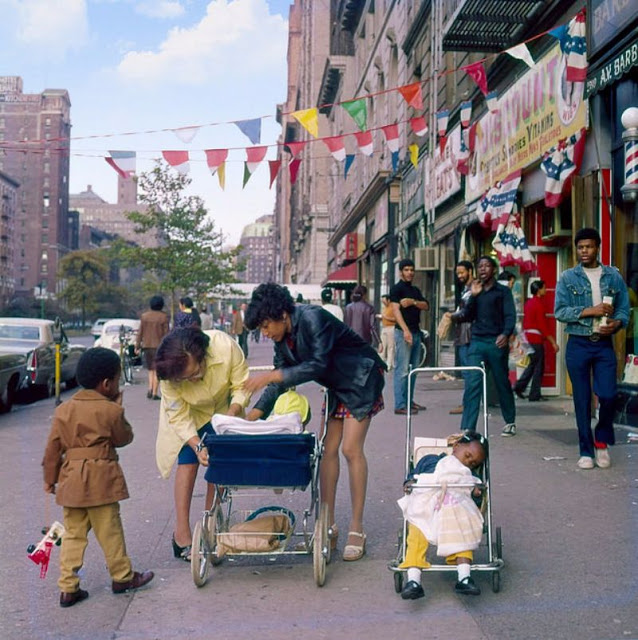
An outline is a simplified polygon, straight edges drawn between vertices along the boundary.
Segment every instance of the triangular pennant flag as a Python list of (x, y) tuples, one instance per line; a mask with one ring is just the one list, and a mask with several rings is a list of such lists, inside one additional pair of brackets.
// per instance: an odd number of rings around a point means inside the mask
[(396, 172), (398, 168), (399, 155), (399, 151), (397, 150), (398, 151), (393, 151), (391, 154), (391, 159), (393, 171)]
[(106, 162), (120, 175), (125, 179), (136, 172), (136, 151), (109, 151), (110, 157), (105, 157)]
[(219, 184), (222, 190), (226, 189), (225, 188), (225, 174), (226, 162), (223, 162), (218, 166), (217, 173)]
[(208, 166), (211, 172), (211, 175), (214, 175), (220, 166), (226, 161), (228, 154), (228, 149), (209, 149), (205, 151)]
[(483, 63), (479, 61), (475, 63), (461, 67), (475, 82), (483, 94), (487, 94), (488, 90), (487, 79), (485, 69)]
[(346, 153), (343, 138), (343, 136), (334, 136), (332, 137), (322, 138), (322, 140), (334, 158), (338, 161), (344, 161)]
[(564, 24), (556, 27), (548, 31), (548, 34), (554, 37), (559, 41), (561, 45), (561, 49), (563, 49), (563, 43), (567, 35), (567, 25)]
[(460, 106), (460, 119), (462, 127), (468, 127), (471, 119), (472, 109), (472, 100), (463, 101)]
[(428, 128), (425, 118), (422, 116), (421, 116), (410, 119), (410, 124), (413, 131), (419, 138), (427, 134)]
[(366, 98), (361, 98), (359, 99), (341, 103), (341, 105), (353, 119), (361, 131), (365, 131), (367, 127), (367, 109)]
[(354, 135), (361, 153), (369, 157), (373, 155), (373, 144), (372, 135), (371, 131), (355, 132)]
[(249, 139), (252, 144), (259, 144), (261, 140), (261, 118), (237, 121), (233, 122)]
[(496, 90), (489, 92), (486, 96), (486, 103), (488, 108), (490, 112), (494, 112), (498, 110), (497, 108), (498, 100), (498, 92)]
[(419, 146), (416, 144), (412, 144), (408, 146), (409, 152), (410, 160), (414, 168), (418, 168), (418, 162)]
[(293, 158), (297, 158), (297, 157), (306, 145), (306, 141), (299, 141), (295, 142), (288, 142), (284, 143), (284, 146), (287, 146)]
[(319, 134), (318, 129), (318, 112), (317, 108), (308, 108), (310, 109), (299, 110), (291, 113), (290, 115), (296, 119), (314, 138), (317, 138)]
[(190, 171), (189, 158), (189, 151), (162, 151), (162, 154), (167, 163), (181, 174), (185, 175)]
[(440, 153), (443, 158), (445, 148), (447, 143), (447, 136), (445, 135), (440, 135), (439, 138), (439, 143)]
[(347, 178), (348, 172), (355, 159), (355, 155), (353, 154), (349, 154), (345, 156), (344, 173), (344, 179)]
[(295, 184), (297, 178), (299, 167), (302, 160), (298, 158), (294, 158), (290, 161), (289, 165), (290, 183), (291, 185)]
[(417, 82), (397, 88), (398, 90), (407, 103), (409, 105), (418, 110), (423, 110), (423, 105), (421, 83)]
[(191, 127), (184, 127), (172, 130), (175, 134), (180, 140), (186, 144), (190, 143), (198, 132), (200, 127), (196, 126)]
[(569, 82), (585, 82), (587, 75), (586, 42), (585, 9), (583, 9), (568, 23), (567, 35), (561, 43), (561, 48), (567, 57), (565, 79)]
[(449, 117), (449, 110), (445, 109), (440, 111), (436, 113), (437, 123), (437, 128), (439, 136), (443, 136), (447, 133), (447, 129)]
[(249, 162), (244, 162), (244, 167), (243, 178), (242, 189), (245, 187), (250, 178), (252, 174), (252, 173), (249, 168), (248, 163)]
[(267, 146), (259, 146), (257, 147), (252, 147), (246, 148), (247, 161), (246, 165), (251, 174), (252, 174), (264, 158), (267, 152), (268, 148)]
[(399, 146), (399, 138), (398, 125), (396, 124), (384, 126), (383, 125), (382, 130), (387, 142), (388, 147), (392, 153), (398, 152)]
[(270, 180), (269, 188), (271, 188), (278, 173), (281, 165), (281, 160), (269, 160), (268, 163), (269, 164)]
[(535, 68), (535, 63), (529, 50), (526, 44), (522, 43), (506, 50), (506, 53), (515, 58), (521, 60), (527, 64), (531, 68)]

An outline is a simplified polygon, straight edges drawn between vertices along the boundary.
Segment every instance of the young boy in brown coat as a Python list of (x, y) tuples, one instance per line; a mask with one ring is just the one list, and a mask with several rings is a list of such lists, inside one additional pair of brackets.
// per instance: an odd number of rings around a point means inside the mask
[(60, 558), (60, 607), (69, 607), (87, 598), (88, 592), (79, 588), (78, 570), (82, 567), (89, 532), (92, 528), (103, 551), (112, 582), (112, 591), (117, 594), (141, 587), (154, 579), (153, 571), (134, 572), (126, 551), (124, 534), (120, 516), (119, 501), (130, 497), (115, 448), (127, 445), (133, 440), (133, 431), (125, 418), (119, 386), (120, 370), (120, 359), (114, 351), (100, 347), (87, 350), (82, 356), (77, 366), (77, 381), (84, 388), (56, 409), (43, 460), (45, 493), (56, 493), (56, 502), (63, 507), (65, 533), (63, 537)]

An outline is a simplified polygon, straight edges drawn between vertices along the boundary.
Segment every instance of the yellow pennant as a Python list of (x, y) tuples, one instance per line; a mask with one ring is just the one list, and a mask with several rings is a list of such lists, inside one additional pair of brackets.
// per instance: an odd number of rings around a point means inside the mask
[(318, 112), (317, 108), (311, 108), (293, 112), (291, 115), (315, 138), (317, 138), (319, 134), (318, 129)]
[(218, 166), (217, 171), (218, 178), (220, 187), (221, 187), (223, 191), (225, 188), (225, 166), (226, 162), (223, 162)]
[(408, 146), (409, 150), (410, 158), (412, 164), (416, 169), (418, 166), (418, 162), (419, 146), (416, 144), (412, 144)]

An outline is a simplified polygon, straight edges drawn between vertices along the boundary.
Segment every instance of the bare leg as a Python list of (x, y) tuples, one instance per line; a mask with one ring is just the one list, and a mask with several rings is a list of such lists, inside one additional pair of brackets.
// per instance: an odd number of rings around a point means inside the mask
[(192, 534), (190, 524), (190, 510), (195, 482), (199, 464), (185, 464), (183, 465), (177, 465), (177, 469), (175, 477), (174, 494), (176, 516), (175, 541), (180, 546), (186, 546), (191, 544), (192, 538)]
[(337, 419), (330, 419), (326, 436), (324, 440), (324, 450), (320, 468), (320, 490), (321, 500), (327, 503), (328, 507), (330, 525), (335, 522), (335, 510), (336, 490), (340, 471), (339, 452), (343, 430), (343, 420)]
[[(343, 440), (342, 451), (347, 462), (348, 466), (352, 510), (349, 531), (363, 533), (363, 515), (367, 488), (368, 468), (367, 462), (364, 452), (364, 444), (370, 422), (369, 418), (359, 422), (353, 418), (346, 418), (343, 424)], [(347, 543), (361, 545), (361, 538), (353, 537)]]
[(149, 387), (152, 392), (155, 396), (159, 395), (159, 383), (156, 372), (155, 370), (149, 370), (148, 374), (149, 376)]

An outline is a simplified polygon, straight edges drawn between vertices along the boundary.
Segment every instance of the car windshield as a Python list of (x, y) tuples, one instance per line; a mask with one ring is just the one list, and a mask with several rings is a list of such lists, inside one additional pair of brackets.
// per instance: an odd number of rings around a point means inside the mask
[(39, 327), (35, 327), (15, 325), (0, 325), (0, 339), (23, 340), (39, 341), (40, 337)]

